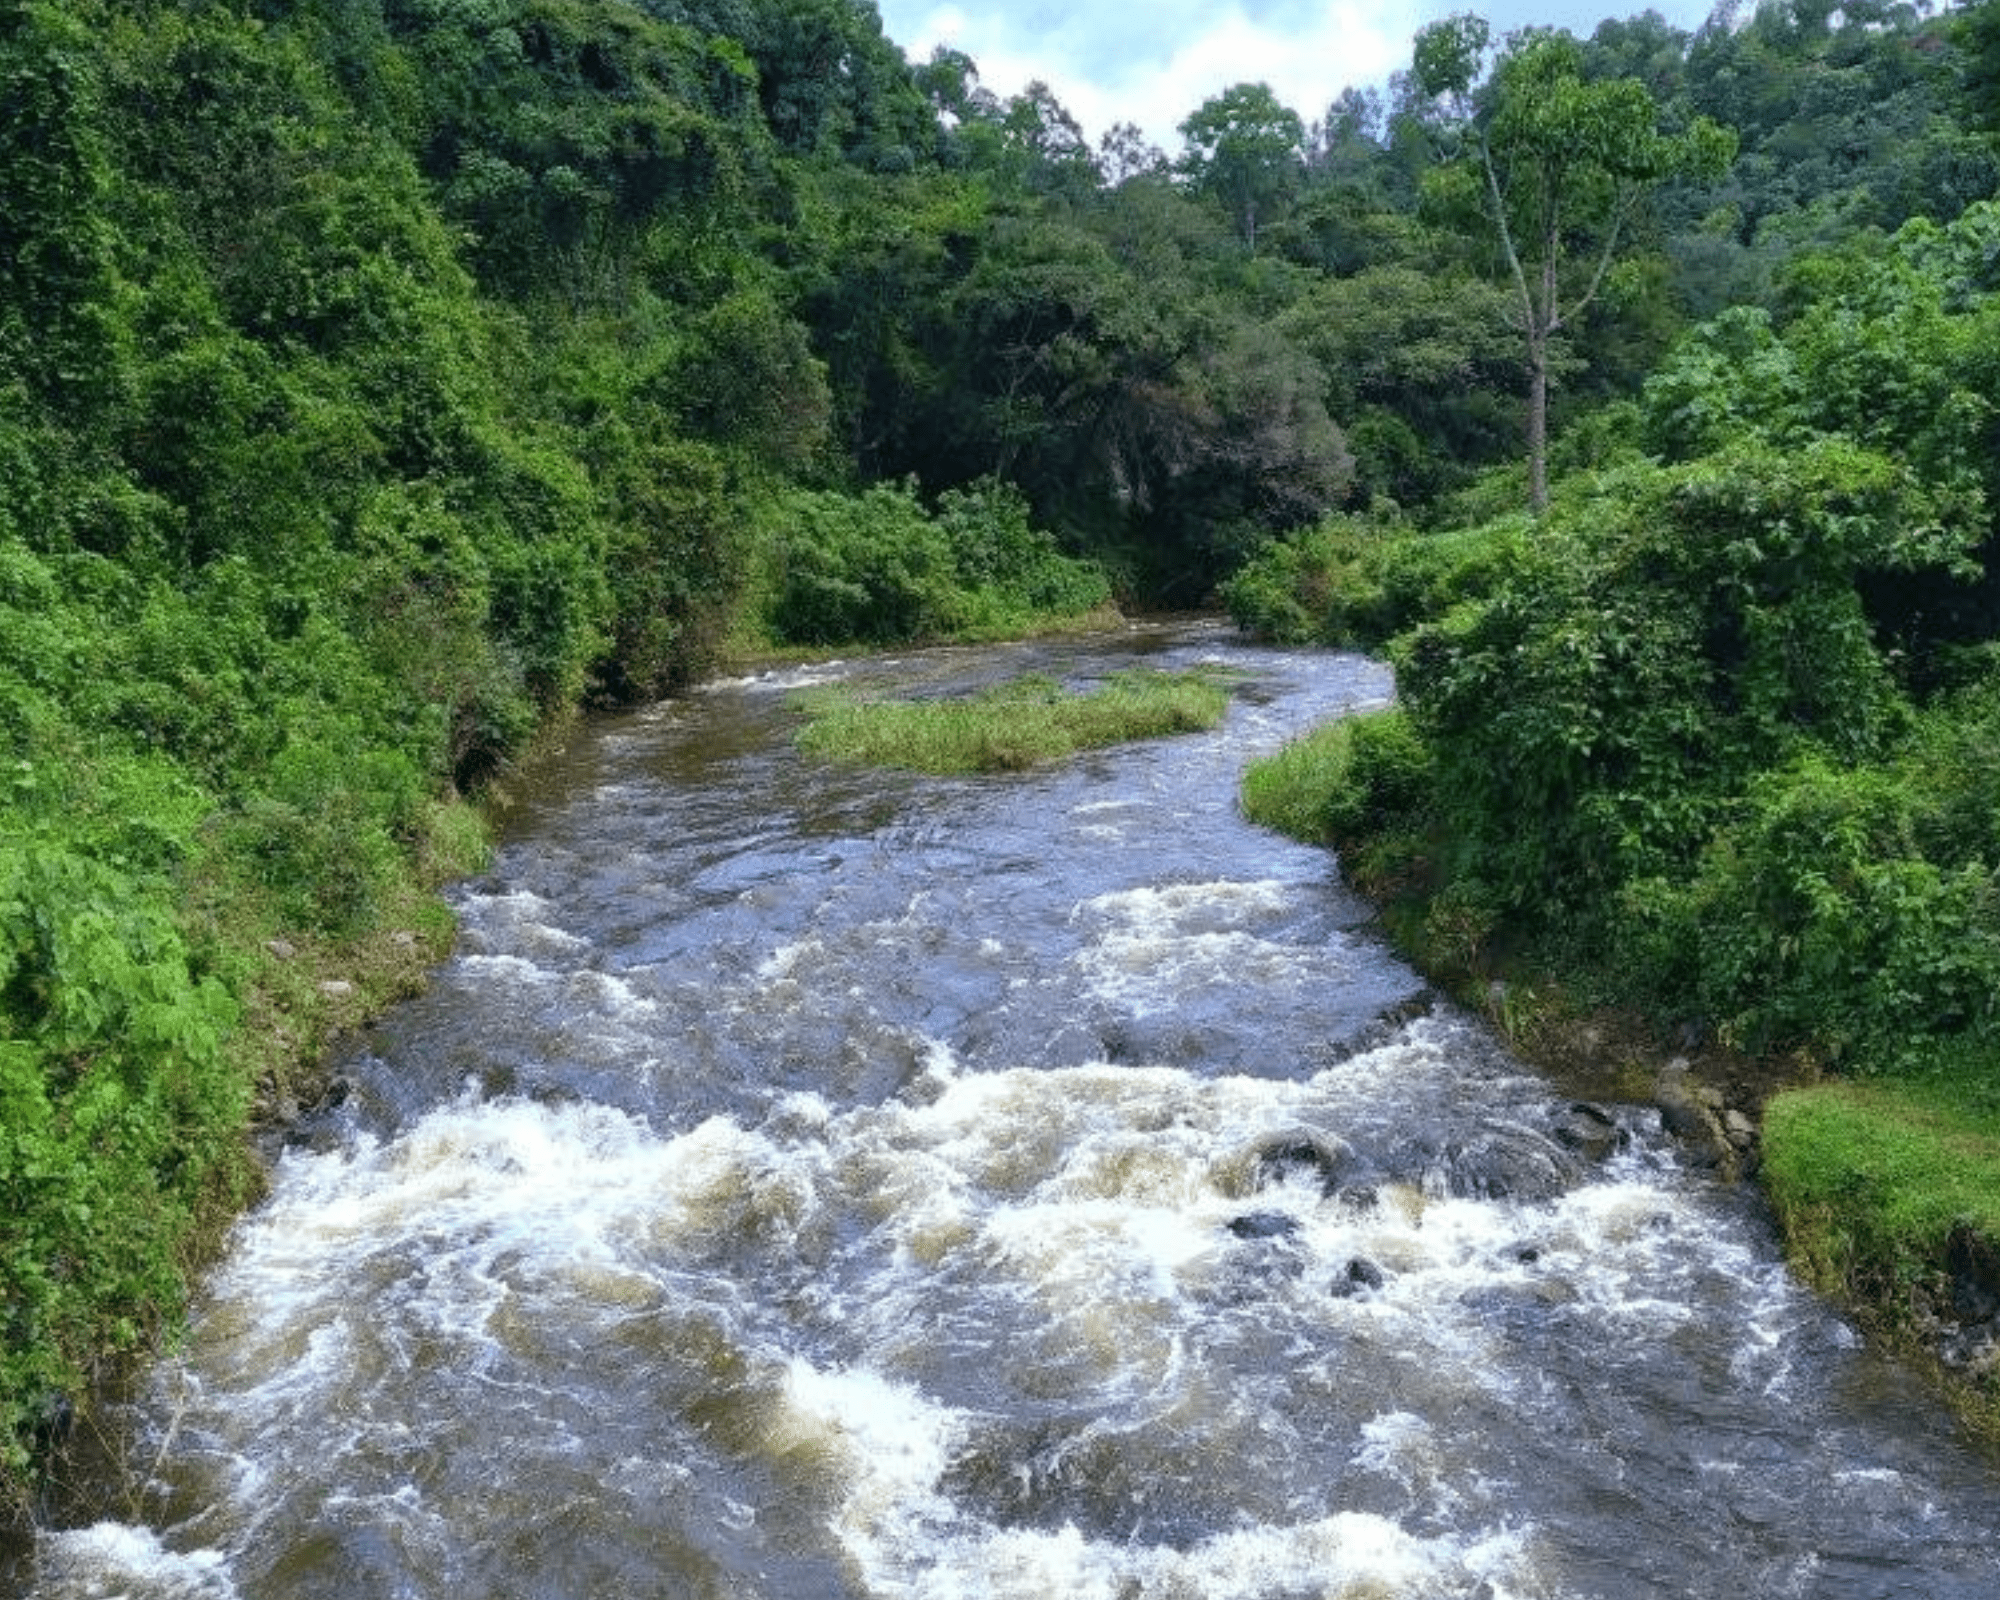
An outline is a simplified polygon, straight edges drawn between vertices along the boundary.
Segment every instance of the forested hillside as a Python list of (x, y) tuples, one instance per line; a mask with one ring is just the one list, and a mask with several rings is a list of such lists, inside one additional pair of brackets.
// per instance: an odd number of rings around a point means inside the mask
[[(1354, 516), (1269, 545), (1228, 582), (1231, 607), (1258, 631), (1384, 648), (1397, 665), (1398, 707), (1325, 732), (1256, 780), (1272, 816), (1342, 848), (1351, 874), (1390, 902), (1408, 940), (1523, 1037), (1609, 1005), (1761, 1079), (1838, 1080), (1773, 1102), (1765, 1130), (1765, 1174), (1798, 1261), (1898, 1334), (1954, 1353), (1992, 1423), (1996, 1412), (1993, 1244), (2000, 1231), (2000, 215), (1994, 172), (1996, 9), (1950, 18), (1764, 7), (1740, 26), (1629, 57), (1660, 94), (1730, 120), (1742, 149), (1727, 177), (1658, 190), (1658, 213), (1693, 223), (1666, 237), (1664, 274), (1701, 320), (1648, 360), (1635, 388), (1567, 430), (1595, 454), (1555, 480), (1545, 516), (1491, 515), (1501, 500), (1465, 498), (1451, 530), (1433, 534)], [(1473, 114), (1489, 147), (1503, 142), (1528, 44), (1510, 43)]]
[[(1825, 760), (1915, 761), (1916, 737), (1969, 754), (1994, 606), (1978, 566), (1991, 551), (1994, 15), (1778, 3), (1681, 33), (1653, 14), (1508, 52), (1641, 118), (1644, 150), (1611, 173), (1601, 279), (1547, 343), (1549, 526), (1430, 538), (1527, 501), (1528, 359), (1507, 264), (1466, 175), (1501, 73), (1446, 97), (1420, 74), (1297, 110), (1248, 83), (1190, 110), (1178, 152), (1117, 128), (1094, 146), (1045, 89), (998, 99), (962, 55), (909, 63), (857, 0), (0, 0), (0, 1456), (17, 1482), (101, 1360), (144, 1344), (180, 1307), (190, 1255), (253, 1186), (245, 1119), (286, 1105), (299, 1059), (414, 976), (448, 933), (421, 890), (477, 858), (480, 831), (463, 804), (576, 707), (661, 694), (746, 648), (1004, 634), (1124, 604), (1201, 604), (1228, 578), (1248, 619), (1297, 632), (1345, 628), (1328, 605), (1358, 584), (1400, 624), (1519, 572), (1505, 602), (1445, 617), (1407, 647), (1414, 720), (1480, 729), (1590, 803), (1464, 879), (1475, 911), (1608, 870), (1650, 939), (1706, 924), (1740, 864), (1826, 785), (1872, 829), (1935, 836), (1936, 894), (1909, 916), (1991, 916), (1992, 811), (1966, 766), (1963, 829), (1849, 793)], [(1728, 654), (1727, 721), (1601, 740), (1592, 695), (1654, 696), (1653, 671), (1686, 675), (1690, 640)], [(1585, 708), (1504, 717), (1542, 681), (1512, 664), (1544, 636), (1549, 659), (1631, 660), (1633, 677), (1591, 674)], [(1676, 597), (1631, 639), (1581, 631), (1566, 607), (1635, 571)], [(1785, 1006), (1792, 951), (1743, 949), (1726, 970), (1685, 974), (1717, 1006)], [(1471, 808), (1497, 775), (1437, 744), (1443, 797)], [(1991, 1020), (1978, 954), (1951, 956), (1953, 1002)], [(1456, 820), (1469, 849), (1496, 825), (1472, 810)], [(1739, 784), (1780, 765), (1795, 788)], [(1704, 159), (1665, 159), (1703, 128)]]

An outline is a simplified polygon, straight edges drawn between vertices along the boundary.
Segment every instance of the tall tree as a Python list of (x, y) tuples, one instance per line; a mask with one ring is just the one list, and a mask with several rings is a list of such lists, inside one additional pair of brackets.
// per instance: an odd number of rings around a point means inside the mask
[(1303, 172), (1305, 129), (1298, 115), (1282, 104), (1266, 84), (1235, 85), (1207, 101), (1179, 125), (1188, 148), (1182, 164), (1197, 186), (1215, 195), (1227, 207), (1250, 253), (1255, 254), (1259, 223), (1295, 189)]
[(1096, 187), (1100, 176), (1096, 160), (1079, 124), (1044, 81), (1037, 79), (1006, 103), (1000, 125), (1021, 185), (1032, 192), (1079, 199)]
[(1481, 80), (1493, 41), (1486, 20), (1466, 12), (1429, 25), (1417, 34), (1413, 64), (1417, 84), (1434, 102), (1449, 160), (1434, 171), (1433, 187), (1482, 211), (1494, 232), (1514, 295), (1511, 316), (1524, 337), (1528, 384), (1527, 449), (1530, 505), (1537, 515), (1546, 508), (1548, 401), (1554, 343), (1598, 297), (1628, 235), (1628, 225), (1642, 196), (1668, 176), (1718, 176), (1734, 157), (1735, 135), (1707, 119), (1697, 118), (1680, 134), (1662, 131), (1660, 106), (1636, 78), (1585, 81), (1581, 48), (1565, 33), (1531, 32), (1510, 37), (1488, 80)]

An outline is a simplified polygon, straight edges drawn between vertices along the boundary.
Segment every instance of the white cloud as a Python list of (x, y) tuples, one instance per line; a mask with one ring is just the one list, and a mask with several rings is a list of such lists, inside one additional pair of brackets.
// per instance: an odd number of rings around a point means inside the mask
[[(1308, 124), (1321, 116), (1343, 88), (1378, 84), (1406, 64), (1419, 17), (1415, 0), (1373, 6), (1335, 0), (1307, 11), (1304, 23), (1281, 27), (1258, 22), (1238, 8), (1205, 12), (1186, 37), (1174, 42), (1154, 34), (1121, 55), (1102, 31), (1064, 28), (1039, 39), (1024, 39), (1003, 13), (978, 13), (952, 4), (915, 16), (903, 27), (889, 14), (888, 30), (914, 62), (922, 62), (939, 43), (962, 51), (977, 63), (982, 85), (1005, 99), (1036, 79), (1044, 80), (1094, 141), (1113, 123), (1132, 122), (1171, 155), (1181, 148), (1178, 124), (1210, 97), (1237, 83), (1263, 81)], [(1165, 18), (1134, 8), (1123, 12), (1136, 35)]]

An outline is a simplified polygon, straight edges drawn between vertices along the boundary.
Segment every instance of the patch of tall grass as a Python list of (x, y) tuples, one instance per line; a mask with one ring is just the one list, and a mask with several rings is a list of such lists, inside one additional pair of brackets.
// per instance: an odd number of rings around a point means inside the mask
[(1047, 675), (1029, 674), (966, 697), (926, 701), (862, 699), (839, 691), (822, 691), (799, 698), (810, 719), (797, 735), (797, 746), (808, 753), (843, 762), (896, 767), (938, 774), (1020, 771), (1053, 762), (1084, 749), (1217, 727), (1227, 708), (1230, 690), (1223, 675), (1209, 669), (1170, 673), (1139, 669), (1114, 674), (1089, 691), (1071, 691)]
[(1352, 725), (1346, 721), (1331, 721), (1312, 728), (1273, 753), (1250, 764), (1241, 782), (1240, 796), (1243, 813), (1255, 823), (1307, 843), (1328, 844), (1328, 800), (1345, 785), (1352, 752)]

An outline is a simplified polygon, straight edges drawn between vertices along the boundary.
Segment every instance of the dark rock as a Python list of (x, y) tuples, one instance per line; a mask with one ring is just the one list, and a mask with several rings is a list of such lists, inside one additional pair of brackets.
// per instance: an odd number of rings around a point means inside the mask
[(352, 1080), (343, 1074), (336, 1074), (327, 1083), (313, 1109), (319, 1111), (335, 1109), (345, 1104), (355, 1089)]
[(1337, 1191), (1353, 1160), (1353, 1151), (1341, 1141), (1310, 1130), (1296, 1130), (1269, 1138), (1257, 1147), (1254, 1165), (1254, 1181), (1257, 1188), (1285, 1182), (1300, 1175), (1316, 1178), (1323, 1196), (1331, 1196)]
[(1312, 1051), (1315, 1070), (1325, 1070), (1394, 1042), (1403, 1035), (1411, 1022), (1431, 1015), (1438, 1005), (1435, 990), (1425, 987), (1380, 1011), (1370, 1023), (1346, 1039), (1330, 1042)]
[(1538, 1262), (1541, 1256), (1541, 1250), (1537, 1246), (1525, 1245), (1516, 1248), (1512, 1253), (1513, 1259), (1520, 1263), (1532, 1265)]
[(2000, 1247), (1963, 1220), (1955, 1224), (1947, 1240), (1946, 1265), (1952, 1281), (1953, 1310), (1962, 1321), (1985, 1322), (2000, 1318)]
[(1561, 1278), (1543, 1278), (1524, 1285), (1494, 1285), (1470, 1289), (1458, 1297), (1458, 1304), (1482, 1318), (1512, 1329), (1524, 1330), (1549, 1327), (1556, 1313), (1578, 1302), (1580, 1295), (1573, 1284)]
[(1582, 1177), (1582, 1163), (1576, 1155), (1534, 1129), (1510, 1125), (1493, 1125), (1470, 1137), (1450, 1143), (1426, 1177), (1426, 1188), (1438, 1187), (1459, 1198), (1512, 1199), (1533, 1202), (1557, 1198)]
[(1953, 1328), (1938, 1341), (1937, 1350), (1938, 1358), (1946, 1367), (1971, 1375), (1985, 1374), (2000, 1365), (2000, 1331), (1990, 1324)]
[(1348, 1298), (1382, 1286), (1387, 1279), (1383, 1269), (1365, 1257), (1353, 1257), (1336, 1277), (1329, 1288), (1335, 1298)]
[(1592, 1103), (1579, 1101), (1572, 1104), (1557, 1118), (1551, 1131), (1557, 1142), (1591, 1162), (1603, 1161), (1629, 1143), (1629, 1135), (1617, 1122), (1611, 1113)]
[(1297, 1218), (1283, 1212), (1259, 1211), (1244, 1214), (1230, 1220), (1227, 1226), (1229, 1232), (1241, 1239), (1258, 1240), (1288, 1237), (1298, 1232), (1300, 1224)]
[(1350, 1211), (1361, 1212), (1374, 1211), (1379, 1205), (1379, 1192), (1373, 1184), (1349, 1184), (1338, 1190), (1335, 1198), (1342, 1207)]
[(1683, 1066), (1670, 1065), (1655, 1083), (1655, 1102), (1667, 1131), (1682, 1142), (1690, 1159), (1698, 1166), (1719, 1169), (1732, 1176), (1737, 1168), (1736, 1153), (1719, 1116), (1709, 1102), (1715, 1092), (1695, 1082)]

